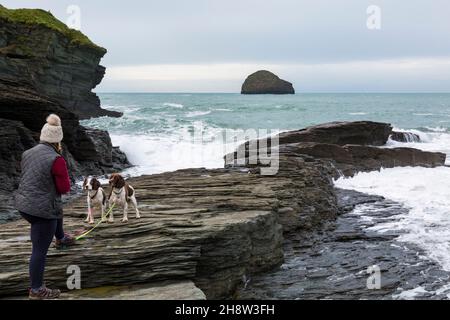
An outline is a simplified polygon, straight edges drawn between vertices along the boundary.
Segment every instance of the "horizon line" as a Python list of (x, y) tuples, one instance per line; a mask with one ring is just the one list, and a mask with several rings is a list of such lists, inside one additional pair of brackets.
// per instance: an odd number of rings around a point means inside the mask
[(239, 92), (227, 92), (189, 91), (166, 91), (168, 92), (160, 91), (97, 91), (99, 92), (94, 91), (94, 93), (101, 94), (235, 94), (245, 96), (292, 96), (304, 94), (450, 94), (450, 91), (319, 91), (297, 92), (294, 94), (242, 94)]

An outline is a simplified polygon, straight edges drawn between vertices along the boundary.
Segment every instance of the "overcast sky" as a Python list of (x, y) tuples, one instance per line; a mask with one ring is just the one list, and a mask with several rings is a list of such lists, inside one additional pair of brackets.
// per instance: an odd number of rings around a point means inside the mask
[[(239, 92), (242, 82), (248, 74), (259, 69), (268, 69), (294, 83), (297, 92), (422, 91), (450, 92), (450, 1), (446, 0), (222, 0), (131, 0), (127, 1), (103, 0), (42, 0), (38, 1), (16, 0), (2, 0), (1, 4), (10, 8), (38, 6), (51, 11), (60, 20), (67, 22), (70, 15), (66, 12), (69, 5), (78, 5), (81, 11), (81, 30), (95, 42), (109, 50), (102, 62), (107, 68), (107, 73), (97, 92), (128, 91), (165, 92)], [(367, 7), (377, 5), (381, 10), (381, 29), (372, 30), (367, 27)]]

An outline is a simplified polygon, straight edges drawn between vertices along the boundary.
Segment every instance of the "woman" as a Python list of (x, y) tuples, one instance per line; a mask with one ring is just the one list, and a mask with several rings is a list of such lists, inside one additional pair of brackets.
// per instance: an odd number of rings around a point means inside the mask
[(23, 153), (21, 165), (22, 170), (20, 184), (16, 196), (16, 207), (22, 217), (31, 224), (31, 232), (32, 252), (29, 267), (29, 272), (31, 280), (31, 286), (29, 290), (29, 298), (34, 300), (47, 299), (55, 299), (59, 297), (61, 291), (46, 288), (43, 280), (46, 258), (49, 247), (54, 237), (56, 237), (56, 247), (71, 246), (74, 242), (74, 238), (64, 233), (63, 225), (61, 195), (70, 192), (70, 182), (66, 163), (61, 154), (61, 142), (63, 138), (63, 132), (60, 117), (51, 113), (41, 131), (39, 144)]

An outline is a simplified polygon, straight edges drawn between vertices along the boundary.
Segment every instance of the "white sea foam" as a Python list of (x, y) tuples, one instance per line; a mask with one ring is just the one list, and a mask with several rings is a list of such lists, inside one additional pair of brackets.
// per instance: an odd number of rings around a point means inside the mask
[(230, 112), (233, 110), (226, 108), (216, 108), (212, 110), (215, 111), (219, 111), (226, 112)]
[(182, 129), (175, 134), (166, 136), (146, 135), (110, 135), (114, 145), (118, 145), (127, 155), (130, 162), (137, 166), (126, 171), (125, 173), (135, 176), (146, 174), (151, 174), (177, 170), (185, 168), (219, 168), (224, 166), (223, 155), (234, 150), (236, 143), (230, 144), (224, 143), (220, 136), (222, 130), (214, 128), (209, 128), (199, 129), (203, 132), (202, 141), (196, 141), (191, 134), (190, 129), (187, 127)]
[[(398, 167), (367, 173), (360, 173), (352, 178), (341, 178), (334, 182), (337, 187), (354, 190), (370, 194), (379, 195), (403, 204), (409, 211), (404, 214), (398, 215), (395, 220), (376, 225), (370, 228), (379, 232), (394, 231), (400, 231), (399, 241), (416, 245), (425, 251), (426, 258), (435, 261), (446, 271), (450, 271), (450, 167), (430, 168), (414, 167)], [(428, 151), (439, 151), (447, 154), (447, 163), (450, 156), (450, 135), (442, 128), (426, 128), (431, 132), (424, 132), (416, 130), (408, 130), (394, 129), (398, 131), (405, 131), (412, 132), (420, 136), (422, 142), (402, 143), (390, 140), (387, 147), (411, 147)], [(402, 291), (392, 297), (396, 299), (410, 299), (428, 293), (422, 286), (413, 289)], [(443, 294), (450, 298), (450, 285), (444, 285), (430, 294)]]
[(167, 107), (180, 108), (180, 109), (185, 107), (184, 106), (183, 104), (176, 103), (172, 103), (166, 102), (162, 104)]
[(193, 112), (188, 112), (186, 115), (186, 117), (193, 118), (191, 117), (196, 117), (210, 114), (212, 112), (210, 111), (191, 111)]
[(408, 147), (420, 149), (425, 151), (438, 152), (442, 152), (447, 154), (446, 164), (450, 164), (450, 134), (446, 132), (446, 129), (440, 128), (428, 128), (429, 132), (425, 132), (417, 130), (412, 129), (410, 130), (406, 130), (394, 128), (395, 131), (403, 132), (407, 131), (416, 134), (421, 138), (421, 142), (413, 142), (405, 143), (389, 140), (386, 147), (390, 148), (399, 147)]
[(335, 182), (336, 186), (346, 189), (351, 189), (371, 194), (379, 195), (403, 204), (410, 209), (408, 213), (397, 216), (397, 220), (378, 224), (372, 228), (380, 232), (391, 230), (397, 230), (403, 232), (398, 240), (415, 244), (422, 248), (428, 257), (440, 264), (444, 270), (450, 271), (450, 198), (449, 194), (450, 186), (450, 168), (446, 167), (432, 168), (420, 168), (405, 167), (401, 168), (383, 169), (379, 172), (359, 173), (355, 177), (346, 179), (342, 178)]
[(418, 296), (428, 293), (428, 291), (424, 288), (421, 286), (415, 288), (414, 289), (401, 291), (400, 293), (396, 294), (393, 295), (393, 298), (399, 300), (409, 300), (413, 299)]
[(349, 113), (349, 115), (365, 115), (368, 113), (362, 112), (351, 112), (353, 113)]

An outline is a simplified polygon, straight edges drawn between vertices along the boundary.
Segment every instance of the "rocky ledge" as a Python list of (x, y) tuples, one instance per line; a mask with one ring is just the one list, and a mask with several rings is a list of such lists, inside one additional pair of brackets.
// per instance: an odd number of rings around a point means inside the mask
[(264, 70), (260, 70), (248, 76), (242, 85), (241, 94), (294, 94), (295, 91), (291, 83), (285, 80), (281, 79), (276, 75), (269, 71)]
[[(0, 197), (2, 209), (10, 203), (12, 190), (16, 189), (20, 172), (20, 161), (22, 152), (36, 144), (39, 138), (39, 133), (49, 113), (56, 113), (62, 118), (64, 133), (64, 155), (68, 163), (72, 179), (88, 174), (99, 174), (121, 170), (130, 166), (126, 156), (111, 144), (111, 139), (106, 131), (85, 129), (79, 122), (80, 118), (103, 115), (116, 116), (121, 115), (101, 109), (98, 97), (90, 91), (102, 80), (104, 68), (98, 64), (106, 50), (97, 46), (81, 33), (68, 28), (46, 11), (25, 9), (9, 10), (0, 5), (0, 177)], [(13, 215), (10, 210), (7, 217), (6, 209), (0, 212), (0, 220)]]
[[(356, 173), (403, 166), (412, 166), (435, 167), (444, 165), (446, 157), (445, 153), (421, 151), (417, 149), (404, 147), (390, 148), (384, 147), (390, 137), (406, 142), (411, 142), (407, 137), (412, 137), (410, 133), (393, 133), (391, 124), (367, 121), (358, 121), (356, 122), (333, 122), (307, 128), (301, 130), (285, 132), (278, 135), (280, 153), (287, 150), (303, 155), (307, 155), (317, 159), (327, 160), (334, 169), (333, 178), (341, 176), (352, 176)], [(258, 153), (253, 149), (260, 145), (260, 140), (242, 144), (235, 152), (225, 156), (225, 163), (226, 167), (253, 166), (259, 166), (259, 163), (250, 156)]]
[[(65, 288), (67, 276), (66, 272), (68, 265), (80, 266), (83, 291), (67, 292), (64, 298), (99, 298), (130, 297), (154, 298), (157, 291), (160, 297), (170, 295), (174, 288), (187, 291), (178, 298), (233, 298), (252, 276), (272, 270), (284, 262), (284, 243), (318, 231), (326, 223), (335, 221), (342, 209), (338, 202), (332, 179), (336, 173), (335, 162), (331, 151), (327, 157), (310, 156), (297, 146), (301, 143), (288, 139), (289, 143), (281, 145), (279, 152), (279, 170), (275, 176), (260, 175), (260, 166), (234, 167), (213, 170), (199, 169), (190, 169), (130, 179), (129, 183), (135, 187), (142, 218), (138, 220), (131, 217), (129, 223), (120, 223), (118, 218), (119, 210), (115, 210), (116, 222), (112, 224), (102, 224), (85, 239), (69, 250), (60, 251), (50, 248), (46, 277), (47, 284)], [(23, 295), (27, 284), (27, 263), (31, 248), (26, 221), (17, 221), (3, 225), (0, 231), (0, 297), (6, 298)], [(90, 227), (82, 222), (86, 213), (86, 204), (83, 196), (65, 207), (65, 224), (69, 232), (79, 232)], [(331, 131), (348, 126), (350, 131), (353, 123), (339, 123), (325, 126)], [(366, 122), (366, 129), (377, 127), (390, 128), (388, 124)], [(438, 153), (436, 162), (420, 164), (433, 165), (443, 164), (443, 159)], [(355, 142), (350, 135), (345, 134), (345, 143)], [(355, 132), (354, 138), (361, 142), (361, 133)], [(380, 142), (381, 137), (366, 137)], [(360, 128), (364, 129), (363, 123), (356, 123)], [(385, 136), (385, 130), (379, 131)]]

